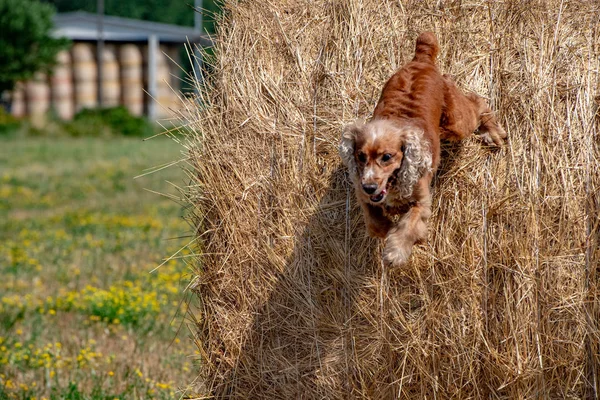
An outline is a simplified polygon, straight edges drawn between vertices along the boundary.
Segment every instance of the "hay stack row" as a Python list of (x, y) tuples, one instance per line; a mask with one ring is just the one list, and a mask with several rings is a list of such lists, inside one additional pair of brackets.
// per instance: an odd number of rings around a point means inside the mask
[[(598, 106), (594, 98), (600, 94), (600, 7), (597, 2), (545, 0), (531, 1), (478, 1), (278, 0), (259, 2), (227, 1), (213, 63), (215, 79), (204, 95), (206, 105), (190, 123), (195, 132), (188, 136), (192, 183), (188, 194), (199, 245), (193, 288), (201, 303), (197, 318), (197, 342), (203, 365), (200, 378), (209, 394), (222, 399), (342, 399), (597, 398), (600, 393), (599, 272), (600, 151)], [(484, 147), (475, 136), (458, 145), (445, 145), (441, 169), (434, 182), (434, 202), (428, 243), (417, 248), (406, 267), (389, 270), (381, 265), (381, 242), (367, 237), (361, 215), (336, 149), (343, 124), (371, 114), (385, 80), (413, 56), (415, 37), (424, 30), (434, 30), (440, 42), (439, 69), (454, 76), (461, 87), (487, 97), (510, 136), (506, 146), (497, 151)]]
[[(18, 85), (13, 95), (12, 113), (19, 117), (27, 115), (35, 119), (40, 118), (50, 110), (54, 110), (59, 118), (69, 120), (78, 111), (84, 108), (92, 108), (98, 106), (98, 76), (97, 53), (95, 45), (79, 41), (68, 51), (61, 52), (57, 57), (57, 64), (49, 77), (44, 74), (37, 74), (32, 80)], [(134, 44), (107, 44), (104, 49), (102, 59), (102, 106), (109, 107), (123, 105), (134, 115), (144, 115), (145, 103), (152, 101), (143, 91), (148, 86), (147, 67), (147, 47)], [(177, 60), (177, 49), (162, 44), (157, 54), (157, 100), (161, 107), (157, 107), (157, 117), (162, 118), (170, 116), (168, 109), (175, 106), (178, 102), (177, 92), (179, 85), (175, 63), (168, 59)]]

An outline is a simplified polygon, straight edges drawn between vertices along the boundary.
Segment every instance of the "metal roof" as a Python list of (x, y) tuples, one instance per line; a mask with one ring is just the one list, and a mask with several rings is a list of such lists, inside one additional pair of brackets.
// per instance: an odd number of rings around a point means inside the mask
[[(149, 36), (156, 35), (160, 42), (182, 43), (186, 42), (199, 43), (204, 46), (212, 46), (212, 41), (208, 35), (197, 32), (194, 28), (168, 24), (104, 15), (103, 20), (103, 36), (105, 41), (114, 41), (133, 42), (148, 41)], [(78, 11), (77, 12), (61, 13), (55, 15), (54, 20), (55, 27), (54, 35), (58, 37), (66, 37), (72, 40), (87, 40), (94, 41), (98, 40), (98, 14)]]

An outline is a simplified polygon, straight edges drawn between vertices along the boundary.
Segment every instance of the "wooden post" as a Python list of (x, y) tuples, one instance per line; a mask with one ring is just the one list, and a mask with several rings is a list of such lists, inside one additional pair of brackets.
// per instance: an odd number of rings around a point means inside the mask
[(202, 8), (203, 4), (203, 0), (195, 0), (195, 6), (194, 25), (194, 29), (195, 29), (197, 33), (202, 33), (203, 29), (202, 30), (203, 20), (203, 12)]
[(147, 65), (148, 71), (148, 93), (150, 97), (148, 104), (148, 118), (153, 121), (156, 117), (157, 82), (157, 54), (159, 43), (157, 35), (149, 35), (148, 42), (148, 61)]
[(97, 62), (97, 74), (98, 80), (97, 87), (98, 89), (97, 94), (97, 102), (99, 107), (103, 107), (103, 64), (104, 42), (104, 28), (103, 24), (104, 8), (104, 0), (98, 0), (97, 3), (97, 54), (96, 58)]
[(198, 49), (196, 47), (201, 45), (199, 39), (203, 31), (203, 12), (202, 8), (203, 4), (203, 0), (195, 0), (194, 30), (198, 35), (198, 43), (193, 43), (194, 48), (192, 49), (194, 62), (193, 63), (194, 74), (196, 78), (197, 82), (195, 86), (196, 91), (197, 95), (200, 89), (200, 85), (203, 81), (202, 71), (203, 65), (202, 52)]

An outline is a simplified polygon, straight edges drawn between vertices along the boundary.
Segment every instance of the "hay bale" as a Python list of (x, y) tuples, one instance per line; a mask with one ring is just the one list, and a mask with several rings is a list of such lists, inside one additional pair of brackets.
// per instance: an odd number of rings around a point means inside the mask
[[(585, 398), (599, 395), (599, 340), (598, 265), (600, 161), (597, 106), (593, 97), (599, 94), (600, 10), (597, 2), (555, 0), (487, 2), (344, 0), (277, 0), (239, 3), (227, 0), (213, 62), (215, 79), (204, 94), (206, 105), (190, 123), (196, 133), (188, 135), (192, 183), (188, 194), (200, 247), (193, 287), (201, 302), (197, 341), (204, 365), (200, 378), (215, 398), (265, 399), (412, 398)], [(484, 147), (475, 138), (444, 148), (443, 163), (434, 183), (434, 198), (428, 245), (416, 247), (409, 264), (391, 271), (381, 265), (381, 243), (366, 236), (361, 214), (336, 150), (342, 126), (360, 116), (370, 116), (386, 78), (412, 57), (415, 37), (424, 30), (434, 30), (440, 42), (439, 69), (454, 76), (461, 86), (488, 97), (510, 137), (509, 145), (497, 152)]]

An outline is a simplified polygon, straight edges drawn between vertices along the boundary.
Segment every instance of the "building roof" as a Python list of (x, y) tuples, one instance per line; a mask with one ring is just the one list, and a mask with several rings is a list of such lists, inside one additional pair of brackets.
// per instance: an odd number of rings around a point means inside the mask
[[(212, 46), (212, 41), (208, 35), (197, 32), (194, 28), (168, 24), (104, 15), (103, 20), (103, 36), (105, 41), (114, 41), (133, 42), (148, 41), (150, 36), (157, 35), (159, 42), (183, 43), (187, 42), (198, 43), (204, 46)], [(72, 40), (89, 40), (94, 41), (98, 40), (98, 14), (78, 11), (76, 12), (60, 13), (55, 15), (54, 19), (55, 27), (54, 35), (60, 37), (66, 37)]]

